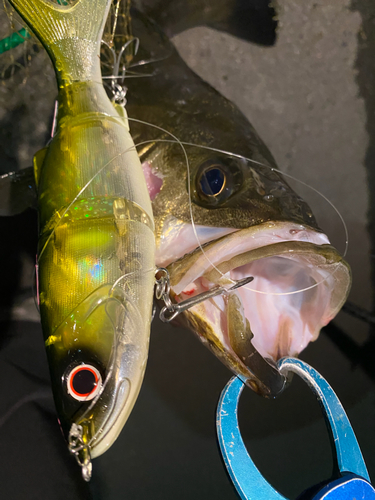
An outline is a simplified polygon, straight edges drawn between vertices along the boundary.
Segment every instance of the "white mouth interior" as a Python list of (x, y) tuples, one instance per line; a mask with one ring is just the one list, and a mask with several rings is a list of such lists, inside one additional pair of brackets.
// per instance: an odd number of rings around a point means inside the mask
[[(187, 272), (172, 286), (177, 301), (181, 301), (210, 289), (218, 283), (229, 283), (229, 279), (235, 281), (252, 275), (255, 279), (249, 284), (232, 292), (241, 300), (243, 315), (249, 322), (254, 337), (252, 343), (264, 357), (270, 357), (276, 360), (283, 356), (296, 355), (304, 349), (309, 342), (316, 339), (321, 328), (331, 320), (341, 305), (337, 306), (338, 300), (332, 301), (333, 290), (337, 284), (335, 264), (317, 266), (313, 258), (296, 253), (276, 255), (259, 259), (229, 270), (224, 276), (214, 282), (204, 277), (213, 267), (251, 250), (276, 243), (291, 241), (309, 242), (317, 245), (330, 244), (327, 236), (299, 225), (288, 223), (269, 223), (256, 230), (252, 228), (238, 231), (205, 248), (203, 253), (187, 268)], [(191, 311), (202, 316), (210, 325), (222, 344), (232, 351), (228, 335), (228, 317), (227, 312), (228, 296), (222, 295), (206, 301), (194, 307)], [(341, 294), (345, 296), (348, 285), (347, 281)]]

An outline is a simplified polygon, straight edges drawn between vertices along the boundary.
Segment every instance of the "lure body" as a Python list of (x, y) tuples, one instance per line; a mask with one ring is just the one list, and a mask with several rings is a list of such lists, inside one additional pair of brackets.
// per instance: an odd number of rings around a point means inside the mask
[(99, 54), (102, 31), (111, 0), (79, 0), (71, 6), (59, 6), (45, 0), (11, 0), (12, 4), (43, 43), (55, 66), (59, 89), (56, 133), (47, 148), (38, 152), (33, 160), (37, 186), (40, 233), (38, 253), (40, 310), (56, 405), (60, 422), (71, 449), (82, 465), (104, 452), (115, 440), (132, 409), (141, 386), (147, 358), (154, 279), (154, 228), (150, 201), (140, 162), (129, 131), (126, 115), (122, 107), (115, 108), (108, 98), (101, 82)]

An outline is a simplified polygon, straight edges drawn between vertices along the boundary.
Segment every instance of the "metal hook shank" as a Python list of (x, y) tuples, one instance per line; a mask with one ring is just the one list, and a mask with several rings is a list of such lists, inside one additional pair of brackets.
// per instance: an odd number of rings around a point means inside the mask
[(201, 293), (195, 296), (178, 303), (172, 303), (169, 296), (170, 289), (169, 280), (169, 275), (167, 270), (161, 267), (158, 271), (162, 270), (164, 272), (168, 274), (162, 278), (168, 281), (168, 289), (166, 293), (162, 294), (157, 292), (156, 296), (158, 299), (163, 298), (166, 305), (163, 307), (160, 313), (160, 319), (164, 322), (170, 322), (179, 314), (204, 301), (220, 295), (226, 294), (253, 281), (254, 277), (247, 277), (240, 280), (236, 281), (234, 285), (229, 288), (218, 285), (207, 291)]

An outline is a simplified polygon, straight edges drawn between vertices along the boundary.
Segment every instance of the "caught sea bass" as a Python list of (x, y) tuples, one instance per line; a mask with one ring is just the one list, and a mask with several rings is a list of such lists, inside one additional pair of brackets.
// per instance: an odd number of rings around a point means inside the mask
[[(132, 31), (140, 40), (139, 54), (133, 64), (149, 62), (147, 71), (152, 77), (126, 80), (129, 89), (128, 110), (131, 117), (163, 127), (182, 142), (220, 149), (215, 151), (203, 147), (185, 146), (189, 162), (189, 174), (181, 146), (169, 135), (136, 122), (132, 126), (135, 143), (140, 143), (139, 152), (151, 196), (156, 228), (156, 265), (168, 268), (174, 301), (180, 302), (206, 292), (218, 285), (228, 286), (246, 277), (254, 277), (252, 282), (230, 293), (214, 297), (190, 308), (178, 317), (234, 372), (241, 376), (251, 388), (267, 396), (272, 396), (281, 389), (261, 379), (265, 369), (265, 358), (275, 361), (284, 356), (296, 356), (312, 341), (318, 337), (320, 329), (334, 317), (345, 301), (351, 284), (350, 268), (319, 228), (309, 207), (271, 167), (276, 167), (274, 159), (251, 125), (236, 107), (190, 70), (164, 34), (147, 18), (132, 10)], [(235, 152), (237, 156), (226, 154), (218, 150)]]
[[(178, 317), (233, 371), (246, 379), (249, 386), (265, 395), (272, 395), (280, 389), (277, 374), (269, 372), (269, 366), (263, 358), (275, 360), (285, 355), (296, 355), (312, 340), (316, 339), (322, 326), (332, 319), (346, 299), (351, 280), (349, 268), (318, 227), (309, 207), (273, 168), (276, 162), (253, 128), (236, 107), (193, 73), (182, 60), (169, 40), (151, 20), (133, 9), (131, 22), (126, 9), (118, 17), (114, 43), (118, 52), (131, 38), (130, 32), (140, 39), (140, 51), (128, 68), (144, 77), (127, 79), (129, 116), (163, 127), (185, 142), (198, 144), (205, 147), (186, 146), (190, 167), (190, 177), (182, 150), (171, 135), (132, 121), (132, 131), (138, 143), (155, 215), (157, 246), (156, 262), (158, 266), (168, 266), (175, 300), (179, 302), (196, 297), (219, 284), (230, 288), (234, 281), (253, 275), (254, 281), (230, 294), (213, 298), (191, 308)], [(203, 15), (193, 6), (178, 24), (177, 32), (199, 23)], [(221, 18), (219, 24), (227, 27), (225, 11), (207, 0)], [(169, 34), (173, 34), (175, 25), (161, 14), (158, 19), (166, 25)], [(243, 36), (246, 31), (243, 16), (240, 33), (236, 23), (230, 25), (230, 31)], [(8, 178), (7, 192), (21, 182), (16, 174)], [(187, 4), (174, 1), (170, 9), (185, 9)], [(12, 211), (22, 209), (13, 196), (10, 201)], [(203, 148), (210, 147), (235, 152), (237, 156)], [(138, 2), (148, 12), (147, 0)], [(272, 379), (268, 384), (263, 375), (266, 371)], [(28, 173), (23, 171), (23, 181), (28, 181)], [(150, 11), (155, 16), (158, 7), (153, 6)], [(110, 76), (114, 64), (110, 59)], [(191, 208), (188, 187), (191, 191)]]
[(82, 466), (85, 479), (89, 478), (91, 471), (90, 457), (98, 457), (114, 442), (131, 411), (141, 386), (147, 359), (154, 277), (154, 226), (149, 195), (137, 153), (130, 135), (125, 110), (120, 106), (116, 107), (110, 102), (102, 85), (99, 55), (102, 33), (111, 0), (77, 0), (69, 5), (58, 5), (49, 0), (10, 0), (12, 4), (45, 47), (55, 67), (59, 91), (56, 131), (48, 146), (35, 155), (34, 168), (37, 187), (40, 233), (38, 255), (39, 295), (41, 318), (51, 375), (55, 402), (60, 422), (70, 448)]

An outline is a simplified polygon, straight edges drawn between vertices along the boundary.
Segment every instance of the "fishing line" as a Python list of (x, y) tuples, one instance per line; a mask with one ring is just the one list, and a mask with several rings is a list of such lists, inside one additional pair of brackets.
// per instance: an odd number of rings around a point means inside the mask
[[(103, 76), (102, 79), (105, 80), (110, 80), (125, 79), (134, 78), (151, 77), (155, 76), (155, 73), (143, 73), (145, 74), (137, 73), (130, 73), (130, 75), (129, 72), (126, 75), (122, 76), (123, 75), (117, 76)], [(104, 82), (104, 86), (106, 83), (107, 82)]]
[[(154, 124), (151, 124), (137, 119), (131, 118), (127, 118), (132, 121), (150, 126), (159, 130), (174, 138), (173, 142), (177, 142), (181, 148), (184, 154), (187, 171), (187, 185), (189, 201), (189, 208), (191, 221), (194, 234), (199, 247), (206, 259), (210, 262), (212, 266), (216, 269), (222, 274), (211, 261), (207, 256), (203, 248), (197, 233), (194, 219), (192, 206), (191, 199), (191, 194), (190, 171), (190, 166), (188, 156), (185, 148), (183, 144), (175, 135), (163, 128)], [(145, 143), (138, 143), (135, 147), (136, 147), (141, 145)], [(232, 279), (231, 281), (234, 285), (235, 282)], [(159, 142), (157, 141), (146, 141), (149, 142)], [(170, 141), (164, 141), (165, 142), (172, 142)], [(163, 140), (159, 140), (162, 142)]]
[[(218, 152), (242, 159), (244, 159), (251, 163), (258, 164), (288, 177), (312, 190), (324, 199), (335, 211), (339, 217), (344, 227), (346, 237), (344, 257), (346, 255), (348, 244), (348, 231), (344, 219), (332, 202), (316, 189), (300, 180), (288, 174), (284, 174), (280, 170), (244, 156), (207, 146), (201, 146), (196, 144), (181, 141), (172, 133), (160, 126), (141, 120), (129, 117), (128, 120), (135, 122), (160, 130), (173, 138), (173, 141), (165, 139), (158, 139), (143, 141), (117, 155), (113, 158), (96, 173), (80, 191), (64, 212), (57, 224), (54, 228), (53, 232), (69, 209), (95, 178), (99, 174), (113, 161), (127, 152), (141, 145), (158, 142), (177, 143), (181, 148), (184, 154), (188, 178), (187, 187), (188, 185), (189, 209), (193, 231), (199, 248), (206, 259), (215, 270), (222, 276), (224, 275), (211, 260), (207, 255), (201, 243), (197, 232), (193, 214), (191, 195), (190, 174), (190, 166), (188, 156), (184, 145), (197, 147)], [(310, 286), (300, 290), (279, 293), (275, 292), (265, 292), (244, 286), (243, 288), (254, 292), (266, 295), (291, 295), (307, 291), (314, 288), (329, 278), (323, 278), (322, 280)], [(46, 246), (53, 234), (52, 232), (43, 248), (39, 257), (40, 258)], [(227, 280), (234, 284), (236, 282), (229, 277)], [(336, 270), (329, 273), (332, 277)]]
[[(141, 60), (127, 66), (125, 61), (121, 68), (121, 75), (119, 75), (121, 60), (127, 48), (134, 44), (134, 57), (137, 55), (140, 43), (139, 38), (133, 37), (122, 46), (118, 54), (109, 43), (102, 39), (102, 43), (110, 52), (113, 60), (112, 65), (101, 57), (101, 66), (105, 66), (112, 69), (112, 75), (102, 75), (103, 84), (115, 95), (114, 88), (115, 82), (121, 79), (121, 85), (123, 85), (126, 79), (135, 78), (153, 77), (156, 73), (155, 71), (150, 73), (140, 73), (131, 70), (134, 68), (143, 67), (154, 63), (161, 62), (169, 58), (172, 54), (172, 49), (165, 56), (152, 59), (148, 59)], [(107, 80), (111, 81), (111, 86), (107, 85)], [(127, 90), (125, 86), (123, 89), (125, 95)]]
[(40, 317), (39, 295), (39, 286), (38, 267), (38, 263), (36, 262), (34, 266), (32, 280), (32, 292), (33, 296), (34, 304)]
[[(113, 2), (111, 7), (115, 9), (113, 26), (112, 29), (111, 35), (110, 44), (113, 44), (113, 42), (115, 35), (117, 24), (120, 6), (121, 0), (117, 0), (117, 2)], [(109, 15), (108, 13), (108, 17), (109, 19)]]
[[(163, 140), (160, 139), (147, 141), (148, 143), (159, 142), (173, 142), (179, 144), (184, 154), (188, 180), (187, 185), (189, 204), (189, 211), (193, 232), (199, 248), (201, 252), (212, 267), (222, 276), (225, 276), (212, 261), (207, 254), (202, 245), (198, 235), (194, 219), (192, 203), (190, 175), (190, 166), (188, 156), (184, 145), (188, 146), (197, 147), (228, 155), (229, 156), (239, 158), (248, 162), (268, 168), (272, 172), (276, 172), (297, 182), (312, 190), (324, 199), (335, 211), (343, 224), (346, 238), (344, 256), (346, 255), (348, 244), (348, 233), (346, 225), (341, 215), (335, 206), (324, 195), (314, 188), (294, 177), (268, 165), (263, 163), (234, 153), (219, 149), (187, 142), (182, 142), (173, 134), (162, 127), (140, 120), (131, 117), (127, 119), (159, 130), (173, 138), (173, 141)], [(110, 46), (105, 42), (103, 42), (109, 49), (113, 57), (113, 75), (108, 78), (113, 81), (119, 79), (124, 79), (126, 70), (125, 65), (122, 68), (122, 75), (118, 75), (120, 68), (120, 61), (126, 49), (130, 44), (135, 43), (135, 53), (137, 52), (139, 44), (139, 39), (133, 38), (123, 45), (118, 56)], [(63, 218), (71, 206), (90, 184), (95, 177), (101, 172), (116, 158), (127, 152), (125, 151), (116, 156), (100, 169), (80, 191), (64, 212), (61, 218)], [(301, 290), (279, 293), (272, 293), (278, 295), (286, 295), (293, 294), (308, 290), (315, 287), (320, 283), (326, 281), (327, 278), (323, 278), (322, 281)], [(45, 249), (56, 228), (60, 221), (59, 221), (43, 247), (39, 259), (43, 254)], [(270, 294), (271, 292), (263, 292), (246, 287), (249, 290), (255, 291), (258, 293)], [(140, 61), (139, 65), (149, 63), (146, 61)], [(230, 277), (228, 281), (235, 283)], [(145, 144), (145, 141), (136, 145)], [(128, 151), (133, 149), (129, 147)], [(334, 272), (330, 273), (331, 277)]]
[[(346, 255), (348, 246), (348, 231), (344, 219), (332, 202), (316, 189), (304, 182), (288, 174), (284, 174), (278, 169), (269, 166), (261, 162), (233, 153), (215, 148), (182, 141), (172, 133), (162, 127), (134, 118), (128, 118), (128, 120), (148, 126), (158, 130), (170, 136), (174, 140), (162, 139), (157, 139), (144, 141), (140, 142), (115, 156), (96, 172), (77, 194), (64, 211), (48, 238), (41, 251), (38, 258), (39, 262), (47, 245), (54, 234), (56, 229), (66, 214), (72, 206), (98, 175), (102, 172), (117, 158), (142, 145), (157, 142), (178, 144), (181, 148), (184, 156), (188, 178), (187, 187), (189, 202), (189, 211), (193, 232), (199, 248), (201, 252), (212, 267), (222, 276), (225, 276), (212, 261), (207, 254), (202, 245), (197, 231), (194, 219), (191, 193), (190, 170), (190, 165), (188, 155), (185, 146), (197, 147), (245, 160), (251, 163), (262, 166), (287, 177), (305, 186), (313, 191), (321, 197), (332, 207), (339, 217), (343, 225), (346, 237), (344, 256)], [(287, 292), (265, 292), (244, 286), (245, 289), (258, 293), (266, 295), (291, 295), (309, 290), (315, 287), (329, 278), (323, 278), (322, 280), (308, 287), (298, 290)], [(228, 280), (233, 284), (236, 282), (229, 277)], [(329, 273), (332, 277), (336, 270)]]
[[(27, 27), (23, 26), (23, 21), (19, 19), (12, 7), (8, 5), (7, 6), (3, 0), (3, 11), (10, 23), (10, 27), (9, 28), (10, 34), (0, 40), (0, 60), (1, 64), (0, 71), (0, 78), (4, 86), (5, 81), (11, 81), (16, 71), (20, 69), (26, 72), (23, 79), (23, 84), (27, 76), (27, 69), (30, 58), (36, 51), (32, 42), (35, 41)], [(18, 46), (20, 49), (14, 51)]]
[[(120, 63), (123, 56), (127, 48), (134, 44), (135, 46), (134, 50), (134, 54), (137, 54), (139, 47), (139, 38), (133, 37), (124, 44), (117, 55), (116, 51), (105, 41), (103, 39), (101, 43), (109, 49), (113, 58), (113, 62), (112, 67), (113, 74), (107, 77), (102, 75), (102, 79), (121, 79), (123, 84), (124, 79), (127, 69), (125, 64), (123, 64), (122, 68), (122, 75), (119, 75), (120, 67)], [(109, 64), (107, 62), (107, 67)]]
[[(134, 58), (137, 54), (139, 46), (139, 38), (132, 36), (130, 32), (131, 30), (131, 21), (130, 11), (131, 1), (126, 1), (118, 0), (112, 4), (112, 10), (114, 10), (113, 17), (113, 23), (110, 29), (110, 38), (109, 42), (102, 40), (102, 43), (108, 47), (112, 52), (114, 44), (115, 37), (132, 37), (123, 45), (131, 44), (135, 40), (136, 45), (133, 56)], [(139, 67), (163, 61), (169, 58), (172, 54), (175, 48), (171, 45), (169, 50), (166, 55), (156, 57), (149, 59), (142, 59), (142, 60), (130, 63), (127, 67), (123, 65), (123, 71), (126, 72), (130, 69), (135, 67)], [(124, 33), (120, 33), (116, 34), (116, 30), (118, 26), (118, 22), (120, 17), (120, 5), (126, 10), (121, 12), (121, 17), (125, 18), (125, 28)], [(121, 59), (123, 48), (120, 51), (119, 61)], [(111, 16), (109, 15), (107, 19), (107, 23)], [(103, 36), (105, 36), (106, 30), (104, 30)], [(140, 74), (138, 76), (150, 76)], [(118, 75), (118, 72), (114, 72), (115, 75)], [(112, 77), (104, 77), (108, 79)]]
[[(310, 189), (324, 199), (334, 210), (339, 217), (343, 225), (345, 234), (345, 249), (343, 254), (343, 258), (347, 252), (349, 236), (346, 224), (340, 212), (331, 201), (316, 189), (304, 182), (288, 174), (285, 174), (278, 169), (258, 161), (233, 153), (215, 148), (182, 141), (165, 129), (156, 125), (140, 120), (132, 118), (127, 118), (131, 121), (137, 122), (158, 129), (175, 138), (173, 141), (166, 139), (157, 139), (145, 141), (136, 144), (137, 147), (146, 143), (164, 142), (169, 143), (177, 143), (183, 150), (185, 158), (188, 179), (187, 186), (189, 201), (189, 210), (193, 231), (199, 248), (206, 259), (213, 268), (222, 276), (225, 276), (212, 261), (207, 254), (202, 245), (197, 232), (193, 214), (190, 177), (190, 166), (187, 153), (184, 146), (190, 146), (210, 150), (248, 161), (248, 162), (256, 164), (267, 168), (271, 171), (276, 172), (297, 182)], [(308, 287), (298, 290), (287, 292), (265, 292), (245, 286), (241, 288), (265, 295), (292, 295), (310, 290), (314, 288), (328, 279), (328, 277)], [(333, 276), (336, 271), (336, 269), (329, 273), (329, 277)], [(228, 280), (233, 284), (236, 282), (229, 277)]]
[[(111, 321), (114, 333), (114, 340), (110, 356), (110, 360), (108, 364), (108, 370), (98, 393), (93, 399), (80, 417), (81, 422), (92, 409), (102, 395), (112, 375), (120, 342), (116, 326), (113, 322), (112, 318), (107, 309), (108, 301), (105, 305), (105, 312), (110, 321)], [(46, 241), (38, 257), (38, 263), (39, 263), (47, 246), (61, 222), (63, 221), (65, 216), (70, 209), (91, 184), (97, 176), (101, 173), (118, 158), (131, 151), (137, 151), (134, 145), (114, 156), (103, 166), (99, 169), (79, 191), (63, 212)], [(120, 303), (126, 314), (126, 306), (112, 295), (115, 288), (120, 282), (131, 275), (141, 273), (155, 272), (155, 267), (145, 270), (139, 269), (139, 270), (129, 273), (124, 274), (117, 279), (111, 287), (108, 293), (108, 298), (112, 297)], [(97, 439), (98, 434), (105, 425), (106, 421), (111, 417), (112, 413), (111, 411), (102, 425), (92, 437), (87, 445), (90, 447), (93, 441)], [(77, 415), (82, 407), (81, 405), (74, 414)], [(129, 392), (130, 394), (131, 384), (129, 379)], [(120, 117), (114, 115), (113, 117), (118, 119)], [(115, 400), (116, 402), (118, 395), (118, 391)], [(119, 389), (122, 385), (120, 383)], [(94, 312), (93, 310), (90, 315)]]
[(143, 66), (155, 63), (164, 61), (168, 59), (173, 53), (173, 49), (171, 48), (169, 53), (166, 55), (162, 57), (151, 59), (141, 60), (132, 64), (131, 63), (128, 67), (128, 69), (136, 67), (143, 67)]
[[(131, 151), (136, 151), (136, 145), (133, 145), (113, 157), (91, 177), (89, 181), (81, 188), (74, 198), (65, 209), (57, 222), (54, 227), (52, 231), (38, 256), (38, 262), (39, 262), (44, 252), (46, 247), (63, 219), (64, 219), (65, 215), (73, 205), (89, 186), (97, 176), (101, 173), (115, 160), (125, 154)], [(150, 126), (155, 128), (166, 133), (171, 136), (175, 140), (171, 142), (177, 142), (181, 147), (184, 153), (185, 159), (187, 166), (188, 172), (190, 172), (189, 166), (189, 162), (187, 154), (185, 149), (181, 142), (175, 135), (160, 127), (140, 120), (127, 118), (129, 120), (136, 121)], [(155, 141), (149, 140), (137, 144), (137, 146)], [(115, 115), (111, 118), (118, 118), (120, 117)], [(198, 236), (196, 241), (199, 241)], [(187, 188), (190, 189), (190, 186)]]
[(144, 274), (150, 272), (154, 272), (154, 274), (156, 269), (155, 266), (152, 268), (150, 268), (146, 270), (141, 271), (143, 270), (141, 268), (135, 271), (130, 272), (125, 274), (125, 275), (120, 276), (114, 283), (111, 288), (109, 293), (112, 294), (114, 290), (114, 289), (121, 281), (130, 276), (133, 276), (138, 274), (142, 271)]
[[(170, 141), (156, 140), (147, 142), (177, 142), (182, 149), (185, 159), (187, 174), (187, 186), (189, 202), (189, 209), (192, 229), (199, 248), (205, 258), (213, 268), (222, 276), (225, 276), (212, 261), (207, 254), (202, 245), (197, 232), (193, 214), (191, 190), (190, 167), (188, 156), (184, 145), (189, 146), (199, 147), (244, 160), (248, 162), (268, 168), (272, 172), (276, 172), (297, 182), (310, 189), (321, 197), (332, 207), (339, 217), (344, 228), (345, 236), (345, 248), (343, 256), (346, 256), (348, 245), (348, 234), (347, 227), (343, 218), (338, 209), (334, 206), (332, 202), (316, 189), (288, 174), (285, 174), (279, 170), (263, 163), (249, 158), (226, 151), (206, 146), (202, 146), (195, 144), (181, 141), (169, 131), (157, 125), (133, 118), (128, 118), (128, 120), (149, 126), (159, 130), (174, 138), (174, 141)], [(317, 282), (309, 287), (299, 290), (289, 292), (277, 293), (263, 292), (247, 287), (243, 287), (249, 290), (255, 291), (258, 293), (277, 295), (288, 295), (302, 292), (313, 288), (327, 279), (323, 277), (322, 281)], [(120, 51), (118, 59), (114, 54), (114, 62), (117, 62), (117, 65), (113, 67), (113, 75), (117, 81), (120, 60), (124, 51), (124, 46)], [(128, 67), (133, 67), (159, 61), (157, 59), (154, 61), (140, 61)], [(118, 8), (117, 10), (113, 26), (112, 39), (115, 35), (115, 29), (118, 19)], [(137, 38), (135, 56), (139, 46), (139, 41)], [(124, 76), (126, 70), (125, 65), (122, 70)], [(332, 277), (336, 270), (328, 274)], [(234, 282), (229, 276), (229, 281)], [(120, 0), (119, 0), (116, 7), (119, 6)], [(141, 144), (137, 144), (139, 147)]]
[[(181, 148), (185, 157), (186, 168), (187, 172), (187, 184), (189, 204), (190, 219), (194, 235), (201, 252), (212, 267), (222, 276), (225, 276), (212, 261), (204, 250), (198, 235), (194, 219), (193, 212), (191, 191), (190, 170), (190, 165), (184, 144), (190, 146), (201, 147), (192, 143), (183, 143), (173, 134), (162, 127), (144, 121), (129, 117), (128, 120), (143, 124), (159, 130), (173, 138), (175, 141), (167, 141), (157, 140), (148, 142), (177, 142)], [(131, 39), (123, 45), (118, 55), (107, 43), (103, 42), (111, 51), (113, 58), (113, 70), (111, 78), (113, 87), (113, 81), (122, 78), (123, 83), (126, 70), (125, 64), (122, 68), (122, 76), (119, 77), (120, 61), (126, 48), (134, 39)], [(270, 169), (270, 171), (282, 174), (279, 170), (257, 161), (239, 155), (206, 146), (202, 148), (214, 151), (234, 157), (240, 158), (247, 161)], [(263, 292), (246, 287), (246, 289), (269, 295), (288, 295), (302, 292), (310, 289), (325, 281), (328, 278), (324, 278), (319, 282), (314, 284), (301, 290), (279, 293)], [(293, 178), (292, 176), (287, 176), (293, 179), (312, 189), (325, 199), (336, 211), (343, 222), (346, 236), (346, 246), (347, 248), (348, 237), (346, 225), (335, 206), (320, 193), (303, 182)], [(135, 39), (135, 54), (136, 56), (139, 46), (139, 39)], [(228, 280), (233, 284), (236, 282), (229, 277)], [(117, 23), (118, 11), (115, 17), (115, 23)], [(148, 62), (141, 61), (143, 64)], [(114, 35), (115, 30), (112, 31)], [(137, 144), (139, 147), (141, 144)], [(346, 248), (344, 254), (346, 254)]]
[(349, 237), (347, 226), (342, 215), (335, 205), (324, 195), (314, 187), (289, 174), (285, 173), (278, 169), (265, 164), (237, 154), (231, 152), (210, 147), (187, 142), (182, 142), (182, 144), (189, 146), (193, 146), (214, 151), (248, 161), (266, 167), (272, 171), (280, 174), (281, 176), (289, 178), (312, 190), (326, 201), (334, 210), (340, 219), (343, 225), (345, 234), (345, 249), (342, 256), (345, 257), (348, 251)]
[[(345, 257), (348, 248), (349, 238), (347, 226), (341, 214), (334, 204), (325, 196), (319, 191), (313, 187), (289, 174), (284, 173), (278, 169), (269, 166), (265, 164), (240, 155), (234, 154), (230, 152), (206, 146), (201, 146), (193, 143), (183, 142), (183, 145), (199, 147), (242, 159), (259, 165), (267, 168), (274, 172), (276, 172), (295, 181), (312, 190), (326, 201), (334, 210), (339, 217), (343, 225), (345, 234), (345, 249), (342, 256)], [(322, 280), (310, 286), (303, 289), (287, 292), (278, 293), (276, 292), (265, 292), (244, 286), (243, 289), (254, 291), (257, 293), (268, 295), (291, 295), (307, 291), (314, 288), (328, 279), (329, 278), (323, 278)], [(223, 276), (225, 275), (214, 264), (207, 255), (203, 247), (199, 245), (206, 258), (214, 268), (216, 270)], [(330, 277), (333, 276), (337, 269), (336, 269), (329, 273)], [(189, 204), (192, 204), (190, 193), (189, 194)], [(199, 238), (195, 230), (194, 231), (197, 238)], [(235, 283), (229, 276), (228, 279)]]
[(116, 155), (110, 160), (93, 175), (90, 179), (77, 194), (64, 211), (61, 216), (58, 214), (60, 218), (54, 226), (52, 231), (44, 245), (38, 257), (38, 262), (39, 262), (44, 252), (47, 245), (55, 232), (57, 227), (58, 227), (68, 211), (81, 195), (98, 175), (115, 160), (125, 154), (135, 149), (135, 147), (131, 146), (124, 151)]
[(48, 399), (52, 401), (52, 394), (50, 389), (39, 390), (27, 395), (15, 403), (4, 415), (0, 417), (0, 428), (4, 427), (3, 426), (14, 414), (17, 411), (23, 406), (28, 403), (43, 399)]

